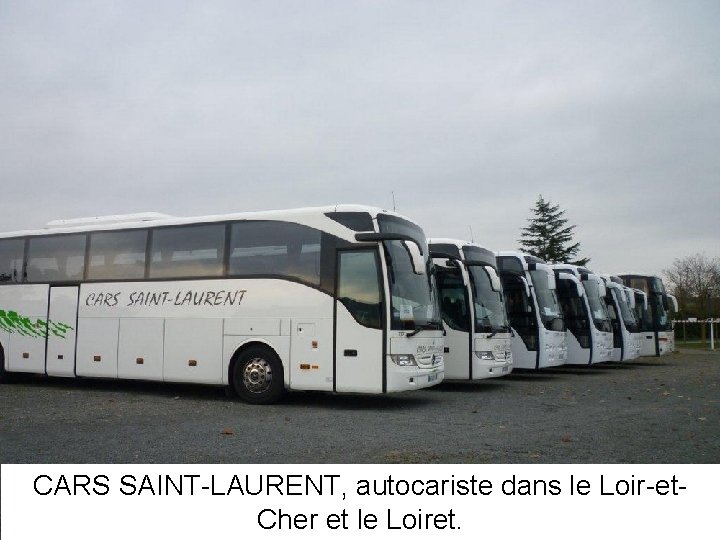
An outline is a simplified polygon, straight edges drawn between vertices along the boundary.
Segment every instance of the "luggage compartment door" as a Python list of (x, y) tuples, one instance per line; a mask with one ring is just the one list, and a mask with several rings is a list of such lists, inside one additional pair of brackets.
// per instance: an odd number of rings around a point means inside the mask
[(48, 308), (49, 289), (48, 285), (17, 285), (0, 287), (0, 314), (4, 336), (0, 335), (4, 340), (3, 345), (6, 358), (6, 367), (7, 371), (30, 373), (45, 374), (46, 331)]
[(47, 374), (52, 376), (75, 377), (76, 339), (79, 287), (75, 286), (52, 286), (50, 289), (47, 328), (47, 345), (46, 368)]

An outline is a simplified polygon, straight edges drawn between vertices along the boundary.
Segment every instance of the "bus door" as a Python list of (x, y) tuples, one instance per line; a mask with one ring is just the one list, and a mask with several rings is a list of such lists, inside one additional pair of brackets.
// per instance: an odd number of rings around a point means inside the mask
[(473, 353), (472, 342), (471, 316), (470, 311), (472, 305), (469, 298), (467, 279), (459, 265), (454, 267), (447, 267), (436, 265), (436, 278), (440, 299), (443, 322), (446, 333), (445, 340), (445, 378), (450, 379), (472, 379), (472, 357)]
[(48, 375), (57, 376), (73, 377), (75, 373), (76, 343), (76, 333), (78, 314), (79, 286), (50, 286), (47, 327), (47, 342), (46, 371)]
[(379, 255), (377, 249), (338, 250), (335, 309), (335, 342), (334, 391), (365, 392), (380, 392), (383, 388), (383, 376), (385, 359), (383, 355), (383, 324), (384, 320)]

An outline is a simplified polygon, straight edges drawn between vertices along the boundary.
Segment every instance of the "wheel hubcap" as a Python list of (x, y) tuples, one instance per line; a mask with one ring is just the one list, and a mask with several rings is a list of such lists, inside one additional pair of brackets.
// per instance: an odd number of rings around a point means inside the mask
[(243, 375), (244, 386), (252, 393), (261, 393), (267, 391), (271, 384), (272, 378), (272, 372), (270, 364), (264, 358), (253, 358), (246, 364)]

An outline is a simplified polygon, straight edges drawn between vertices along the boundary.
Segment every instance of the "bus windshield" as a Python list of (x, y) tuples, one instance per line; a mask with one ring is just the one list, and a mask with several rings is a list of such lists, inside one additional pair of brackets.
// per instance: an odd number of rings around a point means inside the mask
[(492, 289), (491, 281), (489, 276), (482, 266), (473, 265), (468, 267), (473, 291), (473, 299), (475, 318), (475, 332), (509, 332), (509, 327), (503, 293)]
[(565, 331), (564, 321), (561, 312), (557, 295), (555, 290), (549, 288), (546, 272), (542, 270), (530, 271), (530, 273), (539, 309), (540, 316), (544, 326), (549, 330), (558, 331)]
[(656, 313), (657, 323), (657, 329), (660, 331), (666, 331), (672, 328), (668, 314), (663, 303), (663, 294), (653, 293), (651, 296), (652, 300), (652, 304), (654, 309)]
[(613, 294), (620, 308), (621, 316), (627, 329), (631, 332), (637, 332), (638, 322), (633, 312), (628, 305), (622, 292), (615, 290), (614, 289)]
[(382, 214), (378, 216), (380, 232), (402, 234), (409, 236), (419, 244), (426, 263), (426, 275), (419, 275), (414, 272), (410, 255), (401, 240), (384, 241), (391, 292), (391, 326), (392, 330), (442, 329), (440, 310), (434, 280), (434, 271), (425, 235), (420, 227), (400, 217)]
[(598, 284), (596, 281), (590, 279), (582, 282), (585, 289), (592, 317), (596, 328), (601, 331), (606, 332), (611, 332), (612, 330), (609, 316), (606, 305), (600, 294)]
[(628, 279), (632, 287), (645, 291), (648, 296), (649, 312), (646, 314), (647, 320), (644, 325), (646, 331), (666, 331), (671, 330), (672, 326), (666, 309), (664, 303), (664, 298), (666, 293), (664, 285), (660, 278), (652, 276), (632, 276)]
[(645, 296), (639, 293), (635, 293), (636, 303), (635, 312), (635, 316), (639, 326), (640, 331), (647, 332), (652, 332), (652, 322), (648, 311), (645, 307)]
[(650, 288), (649, 286), (650, 292), (660, 294), (665, 294), (665, 290), (664, 285), (661, 279), (656, 277), (649, 277)]

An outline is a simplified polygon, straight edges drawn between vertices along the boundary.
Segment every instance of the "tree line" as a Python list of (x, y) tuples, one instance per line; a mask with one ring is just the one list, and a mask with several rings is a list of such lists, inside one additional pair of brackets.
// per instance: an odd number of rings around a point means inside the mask
[(696, 317), (701, 319), (709, 317), (720, 318), (720, 257), (710, 257), (703, 253), (694, 254), (675, 259), (670, 267), (663, 271), (668, 283), (667, 288), (677, 297), (680, 310), (679, 318)]
[[(720, 318), (720, 257), (710, 257), (702, 252), (675, 259), (670, 267), (663, 270), (668, 291), (676, 296), (680, 309), (679, 318), (696, 317), (700, 319), (711, 317)], [(591, 260), (586, 257), (579, 257), (580, 243), (574, 240), (575, 225), (569, 225), (565, 215), (559, 204), (554, 204), (540, 194), (529, 216), (527, 226), (521, 228), (521, 236), (518, 242), (522, 251), (552, 263), (566, 263), (584, 266)]]

